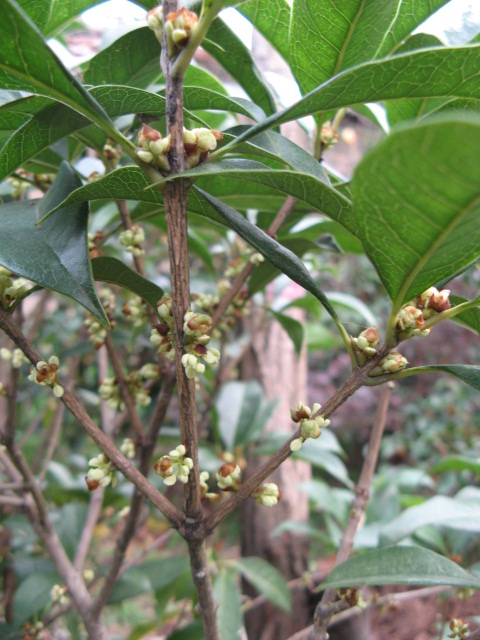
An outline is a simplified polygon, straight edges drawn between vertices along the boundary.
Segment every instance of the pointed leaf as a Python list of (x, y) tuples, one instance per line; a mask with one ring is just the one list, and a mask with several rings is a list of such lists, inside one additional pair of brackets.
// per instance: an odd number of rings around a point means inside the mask
[(248, 430), (261, 406), (263, 394), (260, 384), (256, 381), (241, 382), (239, 381), (232, 381), (223, 385), (216, 402), (216, 408), (218, 416), (218, 428), (221, 437), (225, 445), (228, 450), (233, 450), (235, 446), (243, 441), (244, 432)]
[(156, 312), (157, 303), (163, 296), (164, 290), (149, 280), (143, 277), (116, 258), (110, 257), (99, 257), (92, 261), (92, 266), (93, 276), (95, 280), (118, 285), (132, 292), (150, 304)]
[(451, 97), (472, 98), (480, 98), (480, 45), (464, 47), (431, 49), (404, 54), (385, 59), (362, 64), (339, 74), (318, 87), (290, 107), (273, 115), (244, 133), (237, 139), (236, 144), (279, 124), (307, 116), (357, 104), (405, 98)]
[(389, 584), (434, 586), (441, 585), (480, 589), (480, 581), (453, 562), (440, 555), (422, 547), (388, 547), (382, 549), (378, 549), (361, 554), (341, 564), (332, 571), (326, 581), (321, 584), (319, 589), (324, 589), (348, 587), (355, 587), (363, 585), (380, 585)]
[(77, 301), (93, 314), (105, 326), (109, 326), (103, 307), (97, 297), (92, 276), (87, 244), (88, 205), (83, 203), (64, 207), (38, 227), (37, 223), (44, 214), (64, 200), (70, 192), (82, 182), (67, 164), (63, 163), (53, 186), (42, 200), (18, 202), (0, 206), (0, 218), (2, 232), (0, 236), (0, 264), (16, 274), (27, 278), (46, 288), (59, 292)]
[(71, 22), (85, 10), (97, 4), (99, 0), (70, 0), (66, 2), (63, 0), (36, 0), (33, 2), (30, 0), (18, 0), (18, 3), (45, 36), (52, 36), (62, 28)]
[(235, 572), (225, 568), (221, 568), (215, 581), (213, 590), (214, 597), (218, 604), (217, 615), (218, 628), (220, 640), (234, 640), (240, 638), (240, 631), (243, 625), (243, 618), (241, 610), (240, 591), (237, 584), (237, 578)]
[(208, 32), (208, 38), (203, 41), (202, 46), (219, 64), (223, 66), (240, 85), (251, 99), (255, 103), (261, 107), (268, 114), (275, 112), (275, 102), (271, 93), (262, 79), (261, 74), (248, 49), (229, 27), (218, 17), (212, 24)]
[(421, 373), (440, 372), (448, 373), (477, 390), (480, 390), (480, 366), (470, 365), (459, 365), (449, 364), (447, 365), (430, 365), (418, 367), (413, 367), (404, 371), (402, 377), (408, 377), (412, 375), (416, 375)]
[(69, 72), (51, 50), (34, 24), (26, 17), (12, 0), (5, 0), (2, 4), (2, 18), (0, 22), (0, 40), (2, 44), (0, 51), (0, 83), (4, 88), (17, 89), (49, 97), (64, 103), (109, 131), (113, 129), (112, 123), (102, 108)]
[(420, 0), (387, 0), (381, 3), (375, 0), (345, 0), (340, 4), (334, 0), (294, 0), (290, 36), (290, 57), (292, 70), (303, 92), (306, 93), (340, 72), (366, 61), (387, 56), (415, 28), (448, 0), (435, 0), (431, 3)]
[[(479, 335), (480, 335), (480, 297), (478, 300), (478, 306), (469, 309), (452, 317), (451, 319), (458, 324), (470, 330)], [(463, 303), (468, 302), (468, 299), (459, 296), (451, 295), (449, 297), (452, 306), (456, 306)]]
[(400, 129), (380, 143), (358, 166), (353, 179), (353, 192), (360, 235), (366, 251), (394, 303), (394, 311), (398, 310), (402, 304), (438, 281), (468, 264), (480, 255), (480, 187), (477, 179), (480, 174), (480, 159), (478, 152), (480, 141), (480, 118), (441, 117)]
[(275, 266), (292, 279), (314, 295), (322, 304), (333, 319), (338, 323), (338, 318), (333, 308), (323, 292), (313, 280), (302, 261), (290, 251), (257, 227), (248, 222), (242, 215), (194, 186), (195, 191), (213, 207), (227, 223), (233, 229), (246, 241), (250, 244)]
[(260, 558), (254, 557), (249, 557), (232, 561), (231, 564), (239, 573), (273, 604), (282, 610), (288, 612), (291, 610), (291, 595), (285, 580), (280, 572), (268, 562)]

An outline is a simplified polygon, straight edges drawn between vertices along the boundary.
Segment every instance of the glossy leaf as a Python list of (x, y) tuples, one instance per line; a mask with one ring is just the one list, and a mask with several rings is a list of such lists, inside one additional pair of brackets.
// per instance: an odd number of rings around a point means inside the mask
[(84, 82), (93, 85), (103, 85), (107, 84), (124, 85), (145, 88), (157, 79), (161, 74), (159, 58), (161, 50), (160, 45), (153, 33), (147, 26), (127, 32), (88, 61), (84, 68)]
[(327, 450), (323, 445), (322, 440), (323, 435), (319, 440), (310, 440), (305, 443), (298, 452), (293, 455), (294, 458), (311, 464), (317, 468), (322, 470), (330, 475), (344, 485), (350, 488), (354, 486), (349, 477), (347, 468), (341, 458)]
[(199, 110), (208, 110), (229, 111), (244, 115), (257, 121), (264, 119), (265, 115), (263, 111), (253, 103), (242, 98), (230, 97), (203, 87), (189, 86), (184, 87), (184, 107), (192, 111)]
[(238, 9), (240, 13), (250, 20), (255, 27), (283, 57), (288, 62), (289, 50), (288, 46), (291, 15), (291, 8), (287, 0), (270, 0), (266, 2), (263, 0), (254, 0), (241, 5)]
[(480, 581), (457, 564), (446, 558), (427, 549), (419, 547), (389, 547), (366, 552), (351, 559), (341, 564), (332, 571), (326, 581), (321, 584), (319, 589), (350, 587), (355, 587), (363, 585), (381, 585), (390, 584), (435, 586), (440, 585), (480, 589)]
[[(456, 323), (480, 335), (480, 298), (479, 298), (477, 307), (474, 307), (456, 315), (451, 318)], [(449, 298), (452, 306), (456, 306), (463, 303), (468, 302), (469, 299), (457, 296), (451, 294)]]
[(395, 543), (412, 534), (418, 529), (427, 525), (444, 526), (452, 529), (476, 532), (480, 531), (480, 505), (473, 505), (464, 503), (460, 500), (442, 496), (436, 496), (421, 504), (407, 509), (383, 527), (380, 532), (380, 541), (383, 546)]
[(345, 0), (340, 4), (334, 0), (295, 0), (293, 4), (290, 37), (290, 60), (293, 73), (297, 80), (304, 94), (340, 72), (369, 60), (385, 57), (393, 51), (403, 39), (432, 13), (449, 0), (434, 0), (428, 3), (421, 0), (390, 0), (380, 3), (375, 0)]
[(261, 163), (252, 160), (230, 159), (215, 163), (207, 163), (185, 172), (182, 176), (197, 177), (223, 175), (242, 180), (256, 182), (262, 184), (298, 198), (304, 202), (310, 203), (314, 210), (325, 214), (338, 222), (355, 234), (356, 228), (356, 221), (353, 215), (350, 201), (334, 189), (326, 182), (309, 174), (279, 169), (273, 169)]
[(292, 279), (314, 295), (322, 304), (334, 320), (338, 322), (336, 313), (325, 295), (312, 278), (302, 261), (291, 252), (256, 226), (251, 224), (237, 212), (196, 187), (196, 192), (209, 203), (220, 215), (225, 220), (229, 227), (236, 231), (244, 240), (250, 244), (275, 266)]
[(212, 24), (208, 32), (208, 38), (203, 41), (202, 46), (242, 87), (252, 101), (261, 107), (268, 114), (275, 112), (275, 103), (272, 95), (262, 79), (261, 74), (248, 49), (229, 27), (218, 17)]
[(385, 139), (358, 166), (353, 179), (353, 192), (360, 235), (366, 251), (394, 303), (394, 311), (399, 309), (403, 303), (443, 278), (467, 265), (480, 255), (480, 188), (478, 182), (480, 163), (478, 148), (480, 144), (480, 119), (452, 117), (437, 119), (403, 128)]
[(149, 280), (145, 278), (116, 258), (110, 257), (99, 257), (92, 261), (92, 269), (94, 279), (100, 281), (118, 285), (130, 291), (149, 303), (152, 308), (156, 311), (157, 303), (163, 296), (163, 289)]
[(49, 211), (59, 204), (82, 182), (67, 164), (63, 163), (53, 186), (42, 200), (37, 200), (11, 203), (0, 207), (2, 230), (0, 238), (0, 264), (17, 274), (27, 278), (44, 287), (63, 294), (77, 301), (89, 311), (105, 326), (109, 326), (103, 307), (97, 297), (92, 276), (87, 245), (88, 206), (84, 203), (63, 207), (38, 227), (37, 222)]
[(225, 568), (221, 568), (215, 581), (213, 589), (213, 593), (218, 605), (217, 614), (218, 631), (221, 640), (234, 640), (240, 638), (240, 631), (243, 625), (243, 618), (241, 610), (240, 591), (237, 584), (237, 577), (235, 572)]
[(69, 72), (51, 50), (36, 27), (11, 0), (5, 0), (2, 4), (2, 18), (0, 22), (0, 39), (2, 43), (0, 50), (0, 84), (6, 89), (18, 89), (49, 97), (64, 103), (109, 131), (113, 130), (113, 125), (102, 108)]
[(440, 372), (447, 373), (453, 376), (477, 390), (480, 390), (480, 366), (470, 365), (459, 365), (450, 364), (446, 365), (430, 365), (418, 367), (413, 367), (402, 372), (401, 377), (408, 377), (411, 375), (416, 375), (421, 373)]
[(18, 0), (18, 3), (25, 12), (45, 36), (52, 36), (62, 28), (71, 22), (85, 10), (97, 4), (99, 0), (70, 0), (66, 2), (63, 0), (36, 0), (32, 2), (31, 0)]
[(294, 346), (297, 357), (300, 354), (304, 339), (304, 327), (299, 321), (285, 314), (270, 310), (270, 312), (276, 320), (280, 324), (291, 340)]
[(269, 563), (261, 558), (253, 557), (231, 560), (231, 566), (237, 571), (263, 595), (273, 604), (282, 610), (288, 612), (291, 610), (291, 594), (281, 573)]
[(404, 54), (381, 60), (365, 63), (341, 73), (312, 91), (290, 107), (269, 117), (240, 136), (236, 143), (249, 139), (261, 132), (280, 124), (303, 117), (357, 104), (407, 98), (451, 97), (480, 98), (480, 45), (465, 47), (432, 49)]

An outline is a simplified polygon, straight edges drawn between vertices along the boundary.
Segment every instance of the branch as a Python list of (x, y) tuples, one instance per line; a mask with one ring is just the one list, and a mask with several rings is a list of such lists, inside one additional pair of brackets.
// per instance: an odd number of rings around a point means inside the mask
[[(91, 419), (80, 402), (69, 390), (65, 389), (61, 400), (88, 434), (119, 470), (125, 476), (167, 517), (175, 528), (179, 528), (183, 523), (184, 518), (182, 513), (150, 483), (116, 447)], [(0, 308), (0, 326), (23, 352), (33, 365), (42, 359), (40, 355), (25, 337), (9, 316)]]
[[(366, 455), (357, 487), (355, 496), (340, 547), (336, 557), (334, 567), (347, 560), (352, 549), (355, 535), (367, 504), (371, 485), (378, 458), (381, 440), (383, 435), (393, 383), (389, 384), (382, 388)], [(314, 616), (314, 639), (319, 640), (326, 640), (326, 631), (332, 615), (337, 612), (331, 610), (331, 602), (335, 599), (336, 591), (331, 589), (325, 591), (320, 602), (316, 608)]]

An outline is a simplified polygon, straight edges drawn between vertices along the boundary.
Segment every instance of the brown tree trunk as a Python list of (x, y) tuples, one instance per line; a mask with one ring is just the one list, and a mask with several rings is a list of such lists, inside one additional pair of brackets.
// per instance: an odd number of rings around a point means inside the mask
[[(242, 503), (241, 514), (242, 529), (241, 534), (242, 557), (257, 556), (265, 559), (277, 567), (287, 580), (300, 577), (308, 568), (308, 540), (303, 536), (288, 532), (272, 538), (272, 533), (277, 526), (286, 520), (304, 522), (308, 521), (308, 498), (299, 489), (299, 484), (312, 478), (309, 464), (287, 459), (268, 481), (275, 482), (282, 491), (282, 499), (274, 508), (261, 507), (253, 499)], [(305, 348), (298, 358), (291, 340), (278, 323), (268, 319), (257, 308), (250, 319), (251, 324), (252, 346), (243, 363), (242, 374), (243, 379), (258, 379), (264, 388), (266, 399), (278, 399), (278, 404), (266, 428), (266, 432), (291, 434), (292, 426), (289, 410), (300, 400), (306, 401), (306, 376), (307, 370)], [(246, 627), (249, 640), (281, 640), (311, 623), (312, 612), (309, 601), (309, 592), (301, 586), (292, 592), (292, 614), (286, 614), (270, 605), (258, 607), (246, 613)], [(246, 475), (251, 474), (260, 463), (258, 458), (249, 459)], [(249, 587), (245, 585), (248, 594), (256, 594)], [(297, 309), (294, 313), (299, 320), (302, 315)]]

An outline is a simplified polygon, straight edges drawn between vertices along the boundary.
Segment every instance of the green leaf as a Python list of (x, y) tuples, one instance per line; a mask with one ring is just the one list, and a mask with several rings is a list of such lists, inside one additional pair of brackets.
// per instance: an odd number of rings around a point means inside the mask
[(361, 554), (341, 564), (332, 571), (326, 581), (321, 584), (319, 589), (335, 589), (345, 587), (355, 587), (363, 585), (379, 585), (390, 584), (435, 586), (440, 585), (480, 589), (480, 581), (453, 562), (440, 555), (422, 547), (388, 547), (382, 549), (378, 549)]
[(282, 610), (288, 612), (291, 610), (291, 595), (285, 580), (279, 571), (268, 562), (260, 558), (253, 557), (229, 561), (229, 566), (231, 566), (237, 571), (273, 604)]
[(291, 8), (287, 0), (270, 0), (266, 2), (263, 0), (254, 0), (244, 4), (237, 10), (251, 21), (256, 28), (284, 58), (288, 62), (289, 50), (288, 46), (291, 14)]
[(353, 192), (359, 230), (366, 253), (374, 265), (394, 304), (394, 312), (398, 311), (402, 304), (438, 281), (468, 264), (480, 255), (480, 188), (478, 182), (480, 163), (478, 148), (480, 144), (480, 118), (462, 118), (452, 115), (401, 128), (380, 143), (358, 166), (353, 179)]
[(294, 0), (290, 34), (290, 58), (292, 71), (304, 94), (344, 70), (377, 58), (385, 57), (394, 50), (401, 41), (422, 22), (448, 0), (435, 0), (431, 3), (420, 0), (387, 0), (381, 3), (375, 0), (345, 0), (340, 4), (334, 0)]
[(298, 452), (293, 455), (294, 458), (309, 463), (318, 468), (321, 469), (349, 488), (353, 488), (353, 484), (349, 477), (347, 468), (341, 459), (326, 449), (322, 443), (322, 437), (318, 440), (313, 440), (309, 439)]
[(50, 592), (53, 586), (59, 582), (58, 574), (54, 573), (42, 573), (40, 574), (31, 574), (20, 583), (15, 592), (13, 606), (14, 625), (18, 627), (35, 614), (43, 609), (47, 604), (51, 603), (51, 597)]
[(392, 544), (410, 535), (423, 526), (430, 525), (447, 527), (452, 529), (476, 532), (480, 531), (480, 506), (464, 503), (460, 500), (442, 496), (436, 496), (418, 505), (405, 510), (381, 529), (380, 534), (380, 544), (385, 545)]
[(134, 598), (146, 593), (151, 593), (153, 590), (151, 582), (148, 576), (147, 576), (140, 567), (128, 570), (116, 583), (108, 599), (108, 604), (114, 604), (130, 598)]
[(355, 234), (356, 228), (356, 222), (351, 207), (350, 201), (321, 179), (310, 174), (271, 168), (257, 161), (238, 159), (230, 159), (215, 163), (207, 163), (185, 172), (181, 175), (188, 177), (230, 176), (234, 179), (256, 182), (298, 198), (304, 202), (308, 203), (318, 211), (332, 218)]
[(168, 636), (167, 640), (204, 640), (205, 636), (204, 635), (203, 628), (201, 622), (195, 622), (175, 631), (170, 635)]
[(333, 291), (326, 294), (330, 301), (335, 307), (339, 307), (350, 311), (357, 314), (360, 317), (367, 327), (376, 326), (377, 324), (377, 320), (368, 306), (360, 299), (354, 295)]
[(333, 308), (323, 292), (314, 281), (301, 260), (291, 252), (256, 226), (250, 223), (236, 211), (194, 186), (195, 191), (210, 204), (224, 218), (228, 225), (240, 235), (244, 240), (250, 244), (275, 266), (297, 283), (313, 294), (322, 304), (334, 321), (338, 322), (338, 318)]
[(440, 372), (448, 373), (477, 390), (480, 390), (480, 366), (470, 365), (459, 365), (449, 364), (447, 365), (430, 365), (418, 367), (413, 367), (404, 371), (402, 377), (408, 377), (412, 375), (416, 375), (421, 373)]
[(283, 328), (293, 342), (297, 356), (299, 356), (301, 351), (304, 339), (304, 327), (299, 321), (287, 315), (270, 310), (270, 312)]
[(235, 144), (247, 140), (261, 132), (280, 124), (307, 116), (367, 102), (374, 102), (404, 98), (453, 97), (480, 98), (480, 45), (466, 47), (433, 49), (413, 52), (363, 64), (341, 73), (312, 91), (303, 98), (286, 109), (269, 117), (240, 136)]
[(243, 618), (241, 610), (240, 592), (237, 583), (237, 576), (234, 572), (225, 568), (221, 568), (215, 581), (213, 589), (214, 596), (218, 604), (217, 615), (217, 620), (220, 640), (234, 640), (240, 637), (239, 633), (243, 625)]
[(5, 0), (2, 4), (2, 19), (0, 23), (0, 40), (2, 44), (0, 51), (0, 84), (6, 89), (18, 89), (49, 97), (66, 104), (109, 132), (115, 129), (102, 108), (69, 72), (51, 50), (34, 24), (26, 17), (12, 0)]
[(63, 0), (36, 0), (33, 2), (30, 0), (17, 0), (20, 6), (45, 36), (51, 36), (71, 22), (85, 10), (97, 4), (99, 0), (70, 0), (66, 2)]
[[(480, 310), (478, 307), (474, 307), (456, 315), (451, 318), (453, 321), (477, 334), (480, 334)], [(463, 303), (468, 302), (468, 299), (460, 296), (451, 295), (449, 297), (452, 306), (456, 306)], [(479, 307), (480, 305), (480, 298), (479, 300)]]
[(429, 471), (432, 474), (436, 474), (451, 471), (456, 471), (460, 472), (465, 471), (473, 472), (480, 475), (480, 460), (464, 457), (466, 456), (449, 456), (444, 458), (439, 462), (432, 466)]
[(161, 74), (160, 63), (159, 59), (161, 50), (160, 45), (153, 33), (147, 26), (127, 32), (88, 61), (84, 68), (84, 80), (86, 84), (97, 85), (113, 84), (118, 85), (127, 85), (141, 88), (145, 88), (157, 79)]
[(92, 261), (92, 269), (94, 279), (100, 281), (118, 285), (132, 292), (147, 302), (156, 312), (157, 303), (163, 296), (164, 291), (156, 284), (145, 278), (116, 258), (110, 257), (99, 257)]
[(208, 32), (208, 39), (203, 40), (202, 47), (227, 71), (237, 81), (254, 103), (261, 107), (265, 113), (270, 114), (275, 111), (275, 102), (271, 93), (262, 79), (261, 74), (248, 49), (229, 27), (218, 17), (212, 24)]
[(2, 232), (0, 239), (0, 264), (16, 274), (27, 278), (44, 287), (63, 294), (78, 302), (94, 315), (104, 326), (109, 327), (109, 323), (102, 306), (97, 297), (92, 276), (87, 244), (88, 204), (65, 206), (38, 227), (37, 222), (49, 211), (61, 203), (81, 182), (67, 163), (63, 163), (55, 181), (48, 193), (42, 200), (18, 202), (0, 206), (0, 216)]
[(184, 107), (193, 111), (201, 109), (206, 110), (228, 111), (241, 114), (258, 121), (265, 119), (265, 114), (262, 109), (258, 107), (253, 103), (242, 98), (231, 97), (203, 87), (187, 86), (184, 89)]

